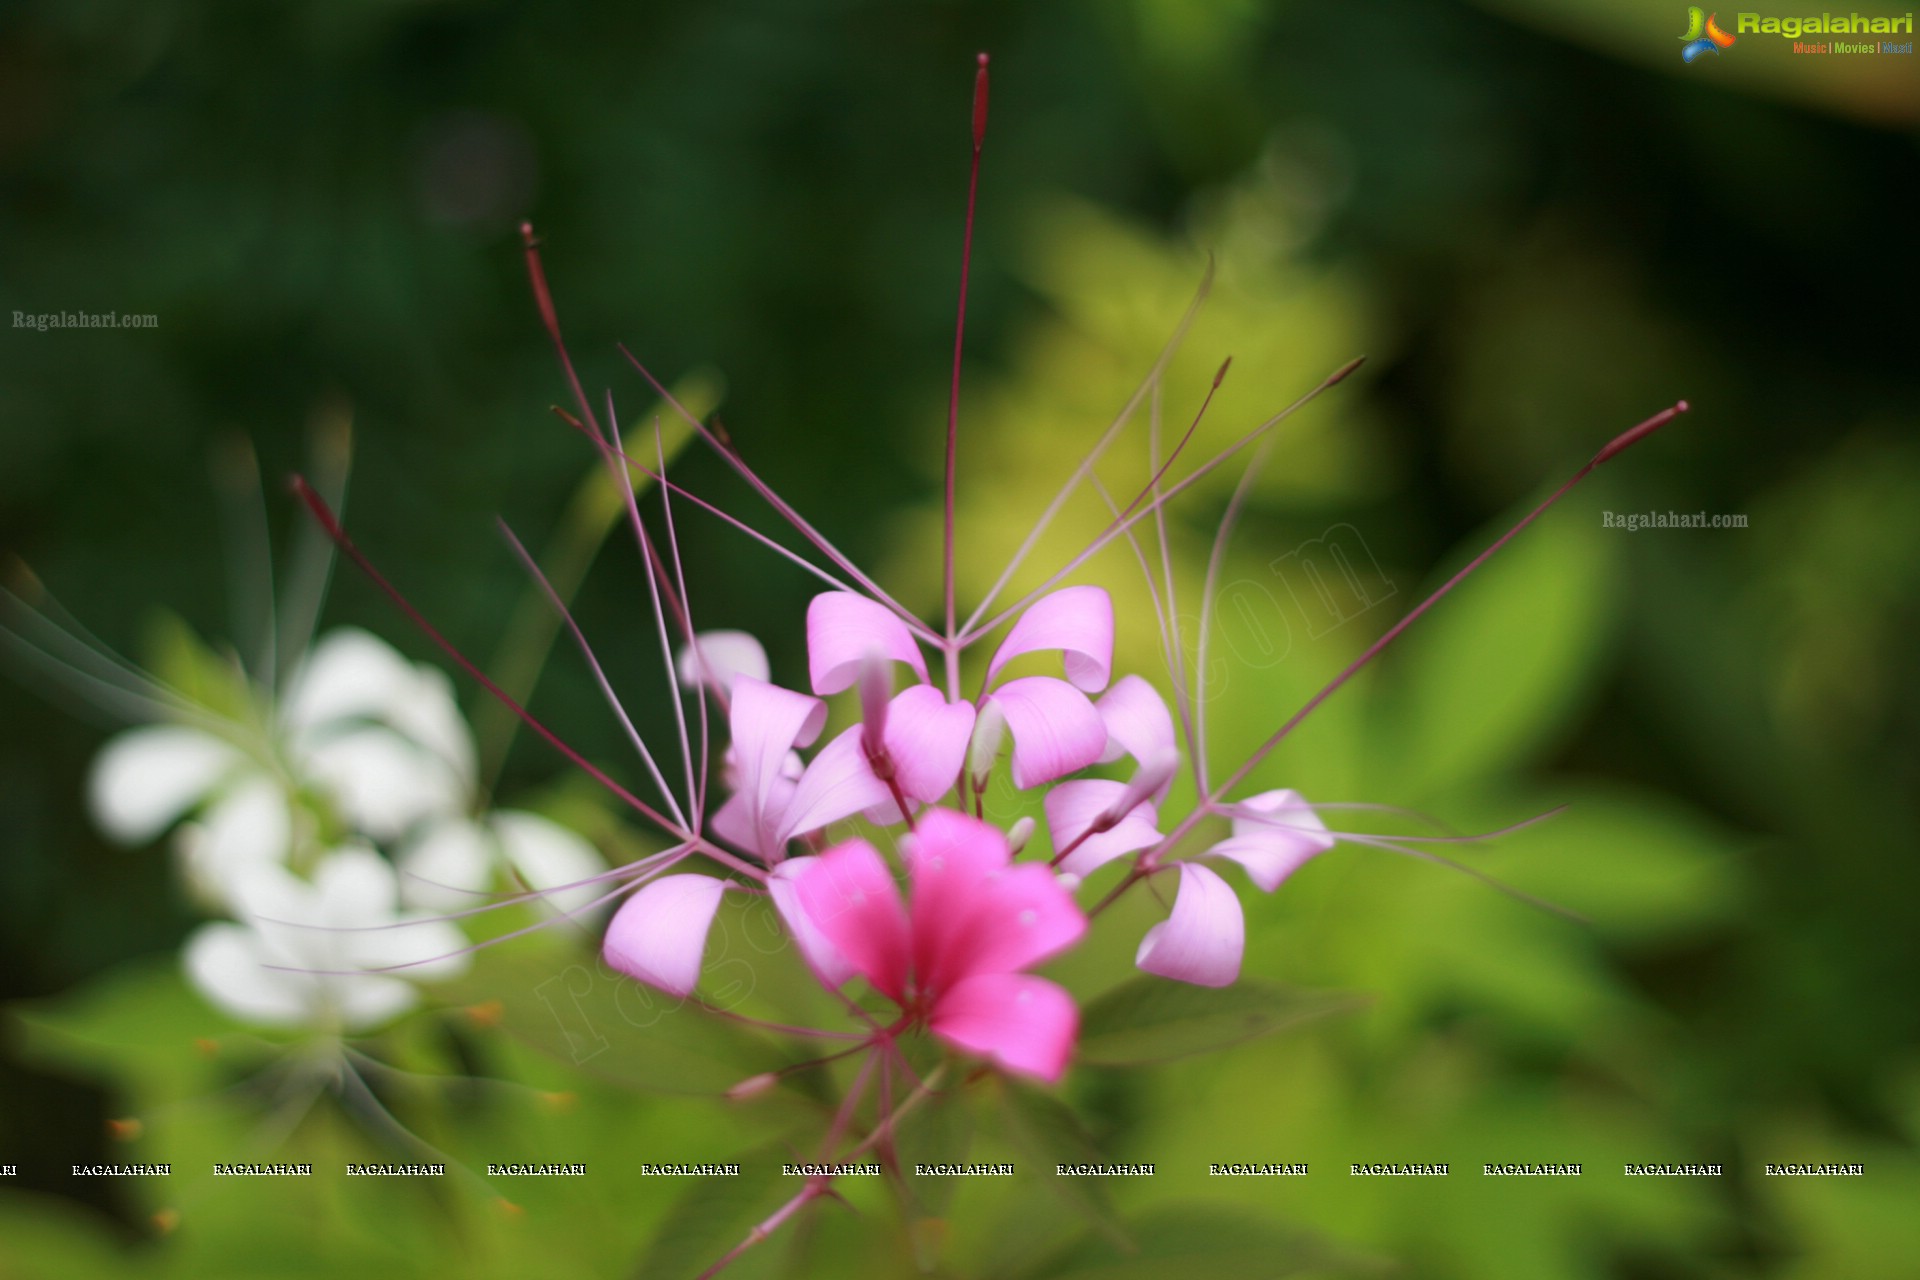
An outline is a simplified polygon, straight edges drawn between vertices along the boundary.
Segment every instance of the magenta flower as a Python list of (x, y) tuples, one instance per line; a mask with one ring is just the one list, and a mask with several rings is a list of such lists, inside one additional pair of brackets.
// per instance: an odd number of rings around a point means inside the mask
[(850, 840), (814, 857), (795, 859), (782, 868), (795, 890), (775, 898), (810, 963), (829, 985), (839, 985), (834, 976), (855, 972), (900, 1007), (899, 1030), (923, 1025), (942, 1041), (1020, 1073), (1053, 1082), (1066, 1068), (1077, 1032), (1078, 1015), (1070, 995), (1055, 984), (1021, 971), (1074, 945), (1088, 928), (1085, 916), (1053, 875), (1038, 863), (1011, 865), (1008, 842), (998, 828), (944, 808), (923, 813), (916, 831), (903, 842), (912, 888), (911, 906), (903, 906), (892, 872), (880, 854), (866, 840)]

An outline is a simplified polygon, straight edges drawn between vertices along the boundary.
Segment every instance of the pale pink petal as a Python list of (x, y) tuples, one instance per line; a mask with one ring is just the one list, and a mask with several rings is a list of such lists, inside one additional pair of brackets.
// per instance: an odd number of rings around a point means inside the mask
[(1067, 679), (1078, 689), (1091, 693), (1106, 687), (1111, 671), (1113, 640), (1113, 614), (1111, 600), (1105, 589), (1095, 586), (1075, 586), (1056, 591), (1036, 602), (1022, 614), (996, 652), (989, 666), (988, 679), (990, 684), (1006, 663), (1025, 653), (1061, 650)]
[(1233, 806), (1233, 835), (1212, 847), (1203, 856), (1225, 857), (1241, 864), (1258, 887), (1270, 893), (1310, 859), (1332, 848), (1337, 841), (1311, 806), (1293, 790), (1276, 790), (1252, 797)]
[(902, 791), (911, 798), (929, 803), (937, 801), (953, 787), (965, 758), (975, 719), (974, 707), (966, 701), (950, 703), (930, 685), (917, 685), (904, 690), (891, 701), (884, 739)]
[(775, 830), (777, 844), (782, 847), (793, 837), (813, 832), (856, 813), (891, 804), (891, 790), (874, 775), (861, 743), (862, 726), (854, 725), (841, 732), (813, 757), (796, 785)]
[(779, 864), (768, 878), (766, 885), (776, 908), (789, 930), (804, 960), (824, 985), (836, 990), (852, 976), (854, 969), (813, 922), (799, 900), (798, 882), (819, 867), (819, 858), (810, 856), (790, 859)]
[(1027, 677), (1013, 680), (993, 692), (987, 701), (1001, 713), (1013, 737), (1012, 776), (1016, 787), (1023, 789), (1054, 780), (1096, 762), (1105, 746), (1108, 732), (1086, 695), (1064, 681), (1049, 677)]
[(1174, 722), (1165, 701), (1149, 682), (1137, 675), (1129, 674), (1116, 681), (1111, 689), (1098, 700), (1096, 707), (1107, 729), (1108, 741), (1100, 763), (1112, 763), (1127, 754), (1142, 762), (1163, 753), (1177, 750)]
[(1006, 1069), (1050, 1083), (1060, 1080), (1072, 1052), (1079, 1026), (1078, 1012), (1067, 992), (1047, 980), (1020, 974), (979, 974), (958, 983), (939, 997), (928, 1021), (932, 1032), (951, 1044), (982, 1055)]
[(819, 733), (826, 720), (826, 705), (813, 697), (780, 688), (743, 674), (735, 677), (730, 708), (733, 759), (738, 795), (746, 800), (745, 823), (730, 824), (735, 833), (745, 826), (752, 834), (743, 847), (775, 860), (785, 851), (779, 821), (789, 802), (780, 784), (792, 748), (810, 743)]
[(925, 683), (929, 677), (921, 650), (902, 620), (880, 603), (850, 592), (836, 591), (819, 594), (810, 603), (806, 620), (811, 684), (815, 692), (823, 696), (837, 693), (853, 685), (869, 652), (878, 652), (883, 658), (907, 663)]
[(703, 674), (707, 685), (729, 695), (735, 678), (744, 675), (764, 683), (770, 681), (770, 666), (764, 649), (750, 633), (736, 630), (713, 630), (694, 634), (694, 645), (682, 645), (677, 658), (678, 677), (683, 686), (693, 690), (701, 682)]
[(1083, 878), (1113, 859), (1157, 844), (1163, 836), (1156, 830), (1157, 811), (1149, 801), (1135, 805), (1110, 830), (1084, 836), (1095, 820), (1126, 795), (1127, 785), (1114, 780), (1090, 779), (1060, 783), (1049, 790), (1043, 802), (1055, 854), (1072, 846), (1072, 850), (1059, 865), (1061, 870)]
[(1179, 864), (1180, 883), (1172, 913), (1167, 920), (1152, 927), (1144, 936), (1136, 956), (1136, 965), (1147, 972), (1202, 986), (1225, 987), (1238, 978), (1244, 946), (1244, 916), (1232, 888), (1213, 871), (1190, 861)]
[(663, 877), (651, 882), (623, 903), (609, 924), (602, 948), (611, 967), (636, 979), (680, 997), (688, 996), (698, 984), (706, 941), (727, 883), (707, 875), (683, 874)]
[[(753, 854), (761, 854), (762, 833), (756, 824), (755, 806), (744, 793), (735, 793), (724, 801), (708, 820), (707, 831), (737, 848)], [(770, 794), (770, 807), (773, 812), (782, 812), (790, 799), (794, 783), (784, 777), (777, 780)], [(777, 862), (777, 858), (769, 856), (767, 860)]]
[(815, 865), (797, 883), (798, 907), (828, 944), (879, 991), (897, 1001), (904, 997), (909, 959), (909, 924), (895, 881), (879, 853), (866, 841), (855, 839), (836, 846), (814, 859)]

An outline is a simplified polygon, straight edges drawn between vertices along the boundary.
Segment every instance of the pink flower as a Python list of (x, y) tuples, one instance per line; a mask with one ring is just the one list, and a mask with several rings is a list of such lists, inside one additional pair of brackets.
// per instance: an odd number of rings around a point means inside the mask
[[(1218, 874), (1196, 861), (1178, 863), (1179, 887), (1170, 918), (1147, 931), (1136, 956), (1137, 967), (1158, 975), (1203, 986), (1229, 986), (1238, 978), (1244, 948), (1245, 920), (1237, 895)], [(1210, 847), (1201, 857), (1229, 859), (1243, 866), (1256, 886), (1269, 894), (1310, 859), (1333, 847), (1337, 840), (1311, 806), (1291, 789), (1264, 792), (1227, 809), (1233, 823), (1231, 837)]]
[[(903, 787), (909, 797), (932, 802), (954, 784), (971, 740), (974, 754), (990, 763), (1008, 729), (1013, 737), (1012, 777), (1023, 790), (1094, 764), (1107, 749), (1108, 730), (1087, 695), (1105, 689), (1111, 676), (1114, 612), (1107, 591), (1097, 586), (1074, 586), (1051, 592), (1024, 610), (991, 658), (985, 690), (976, 707), (963, 700), (943, 698), (932, 685), (921, 648), (902, 620), (879, 603), (849, 592), (825, 592), (811, 601), (807, 622), (810, 677), (815, 693), (825, 696), (851, 687), (871, 660), (905, 664), (920, 681), (893, 701), (896, 714), (908, 698), (921, 732), (902, 736), (903, 766), (917, 770), (925, 795)], [(1006, 664), (1027, 653), (1060, 651), (1066, 677), (1030, 676), (995, 684)]]
[(1009, 844), (998, 828), (944, 808), (923, 814), (914, 834), (904, 842), (913, 891), (910, 907), (903, 903), (893, 875), (883, 857), (863, 839), (845, 842), (816, 857), (794, 859), (781, 868), (790, 888), (774, 898), (809, 963), (829, 986), (855, 972), (901, 1007), (903, 1026), (924, 1026), (940, 1039), (1022, 1074), (1056, 1082), (1066, 1067), (1078, 1030), (1078, 1013), (1068, 993), (1051, 982), (1020, 972), (1074, 944), (1088, 928), (1085, 916), (1051, 873), (1039, 864), (1010, 865)]

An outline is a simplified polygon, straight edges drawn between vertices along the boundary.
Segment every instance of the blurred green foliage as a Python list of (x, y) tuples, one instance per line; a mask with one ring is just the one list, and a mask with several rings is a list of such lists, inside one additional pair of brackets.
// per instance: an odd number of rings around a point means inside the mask
[[(1318, 861), (1271, 899), (1247, 888), (1250, 979), (1371, 997), (1364, 1011), (1159, 1068), (1079, 1068), (1065, 1088), (1093, 1149), (1162, 1166), (1085, 1209), (977, 1180), (934, 1189), (905, 1224), (868, 1187), (740, 1271), (890, 1275), (915, 1257), (950, 1275), (1403, 1274), (1443, 1277), (1908, 1277), (1920, 1194), (1920, 931), (1913, 928), (1920, 527), (1910, 236), (1916, 80), (1901, 67), (1812, 66), (1749, 42), (1691, 68), (1674, 56), (1681, 11), (1666, 5), (1218, 2), (652, 5), (21, 3), (0, 10), (0, 291), (6, 310), (154, 312), (154, 331), (7, 331), (0, 352), (0, 542), (109, 643), (148, 653), (158, 610), (228, 635), (206, 459), (236, 432), (254, 439), (271, 476), (300, 465), (308, 421), (353, 414), (355, 535), (460, 645), (492, 654), (525, 587), (488, 517), (545, 543), (591, 459), (545, 406), (565, 396), (525, 289), (514, 225), (532, 216), (587, 383), (647, 403), (612, 346), (622, 340), (668, 378), (718, 369), (730, 434), (794, 504), (917, 607), (937, 602), (940, 436), (960, 228), (971, 52), (991, 48), (996, 72), (962, 408), (962, 598), (978, 598), (1037, 511), (1150, 366), (1213, 256), (1217, 285), (1165, 380), (1164, 435), (1184, 430), (1222, 358), (1235, 361), (1194, 447), (1217, 449), (1361, 351), (1366, 371), (1284, 426), (1228, 553), (1220, 600), (1200, 599), (1201, 571), (1233, 468), (1178, 502), (1169, 521), (1187, 633), (1215, 603), (1208, 730), (1218, 775), (1399, 615), (1613, 434), (1682, 395), (1694, 413), (1608, 468), (1314, 717), (1253, 779), (1323, 799), (1405, 804), (1472, 831), (1570, 805), (1570, 811), (1459, 858), (1582, 919), (1534, 910), (1462, 874), (1355, 846)], [(771, 1151), (821, 1118), (804, 1088), (740, 1108), (694, 1098), (761, 1068), (770, 1047), (680, 1014), (637, 1029), (580, 1069), (537, 990), (592, 955), (577, 939), (494, 953), (456, 997), (508, 1003), (496, 1030), (453, 1011), (396, 1032), (389, 1060), (453, 1082), (386, 1081), (408, 1124), (483, 1161), (502, 1146), (591, 1164), (591, 1180), (514, 1188), (518, 1212), (461, 1179), (443, 1189), (173, 1181), (158, 1194), (32, 1172), (107, 1154), (106, 1117), (143, 1116), (137, 1151), (199, 1165), (259, 1140), (243, 1077), (267, 1058), (191, 998), (169, 958), (193, 920), (160, 851), (110, 849), (84, 821), (81, 778), (102, 730), (15, 683), (0, 685), (0, 973), (9, 1000), (0, 1157), (24, 1165), (0, 1194), (0, 1275), (617, 1274), (690, 1274), (779, 1199), (763, 1182), (672, 1187), (620, 1174), (630, 1160)], [(690, 513), (682, 526), (701, 621), (767, 637), (777, 679), (799, 683), (806, 579)], [(579, 616), (622, 688), (654, 688), (638, 559), (617, 540), (587, 579)], [(1067, 1113), (988, 1084), (902, 1139), (996, 1158)], [(1579, 1182), (1355, 1182), (1331, 1172), (1353, 1159), (1582, 1159)], [(557, 656), (533, 705), (593, 760), (620, 761), (621, 738), (579, 663)], [(1364, 549), (1358, 602), (1333, 626), (1288, 557), (1343, 525)], [(1156, 909), (1136, 897), (1054, 970), (1087, 994), (1117, 984)], [(1121, 606), (1121, 667), (1159, 675), (1149, 604), (1124, 541), (1092, 566)], [(286, 1159), (373, 1154), (367, 1126), (323, 1104), (286, 1139)], [(1602, 510), (1746, 513), (1742, 531), (1603, 529)], [(1107, 519), (1083, 495), (1015, 582), (1032, 586)], [(363, 583), (341, 578), (328, 611), (427, 654)], [(1864, 1160), (1869, 1177), (1837, 1182), (1755, 1177), (1766, 1159)], [(1621, 1160), (1724, 1160), (1725, 1181), (1621, 1180)], [(1205, 1179), (1220, 1159), (1311, 1159), (1309, 1180)], [(715, 459), (689, 450), (679, 480), (745, 511), (750, 500)], [(1123, 503), (1148, 470), (1138, 426), (1102, 470)], [(556, 763), (523, 735), (505, 765), (508, 785), (553, 780)], [(809, 998), (804, 983), (756, 991), (769, 1012)], [(670, 733), (664, 702), (639, 696), (640, 727)]]

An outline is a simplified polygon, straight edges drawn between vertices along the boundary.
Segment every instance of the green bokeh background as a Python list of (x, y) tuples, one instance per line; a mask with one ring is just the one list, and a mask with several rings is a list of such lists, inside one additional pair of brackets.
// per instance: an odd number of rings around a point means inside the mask
[[(1081, 1218), (973, 1186), (914, 1244), (944, 1274), (1004, 1276), (1215, 1274), (1892, 1278), (1920, 1271), (1920, 945), (1915, 892), (1920, 536), (1912, 230), (1920, 85), (1913, 58), (1796, 58), (1769, 36), (1683, 66), (1681, 6), (1562, 0), (1344, 5), (1228, 0), (1088, 0), (1084, 3), (127, 3), (24, 0), (0, 11), (0, 310), (155, 313), (153, 331), (0, 331), (0, 542), (109, 643), (142, 654), (163, 608), (208, 637), (233, 635), (209, 458), (243, 434), (274, 478), (301, 464), (311, 422), (352, 415), (355, 535), (457, 643), (490, 654), (524, 586), (491, 516), (543, 542), (592, 459), (545, 408), (564, 394), (527, 293), (514, 225), (533, 217), (577, 358), (636, 415), (647, 399), (612, 347), (622, 340), (665, 376), (721, 383), (731, 435), (792, 502), (918, 607), (937, 607), (940, 450), (975, 49), (994, 53), (993, 122), (980, 203), (961, 443), (963, 598), (983, 590), (1033, 514), (1146, 370), (1213, 256), (1219, 284), (1165, 383), (1167, 419), (1183, 425), (1223, 356), (1236, 364), (1197, 439), (1217, 448), (1357, 353), (1365, 371), (1284, 429), (1228, 557), (1211, 740), (1229, 766), (1398, 615), (1618, 431), (1682, 396), (1694, 412), (1605, 470), (1307, 725), (1257, 776), (1316, 798), (1412, 805), (1469, 830), (1572, 804), (1568, 814), (1472, 855), (1473, 864), (1587, 917), (1571, 924), (1446, 871), (1358, 848), (1321, 860), (1270, 901), (1248, 891), (1250, 974), (1371, 995), (1366, 1011), (1212, 1057), (1141, 1072), (1076, 1071), (1065, 1090), (1105, 1151), (1169, 1171), (1112, 1197), (1139, 1254), (1079, 1240)], [(155, 1274), (677, 1274), (739, 1206), (670, 1206), (682, 1188), (609, 1174), (496, 1214), (483, 1195), (102, 1188), (50, 1170), (108, 1153), (103, 1121), (210, 1089), (189, 1049), (211, 1017), (169, 975), (192, 916), (163, 853), (105, 844), (83, 811), (84, 768), (110, 727), (30, 679), (0, 683), (0, 995), (19, 1006), (0, 1051), (0, 1163), (0, 1275)], [(567, 1069), (533, 1047), (483, 1044), (477, 1065), (577, 1099), (426, 1099), (420, 1124), (561, 1151), (720, 1158), (777, 1139), (780, 1121)], [(711, 523), (685, 525), (701, 621), (767, 637), (777, 679), (800, 683), (806, 579)], [(914, 1255), (873, 1197), (743, 1266), (743, 1274), (894, 1274)], [(578, 600), (622, 684), (649, 690), (643, 574), (616, 539)], [(1341, 524), (1366, 548), (1373, 606), (1332, 627), (1305, 612), (1286, 555)], [(1358, 1183), (1336, 1170), (1362, 1159), (1583, 1160), (1580, 1182)], [(593, 759), (621, 760), (618, 728), (565, 654), (543, 676), (534, 707)], [(1188, 615), (1231, 475), (1226, 471), (1177, 505), (1170, 532)], [(1137, 901), (1059, 972), (1088, 994), (1114, 982), (1153, 912)], [(1159, 675), (1135, 565), (1122, 545), (1095, 565), (1122, 603), (1121, 665)], [(363, 582), (342, 577), (327, 612), (430, 656)], [(1746, 530), (1607, 530), (1603, 511), (1743, 513)], [(1211, 1159), (1312, 1159), (1302, 1183), (1196, 1177)], [(570, 797), (551, 756), (520, 742), (502, 789)], [(1718, 1182), (1620, 1179), (1621, 1160), (1722, 1160)], [(1859, 1181), (1764, 1179), (1763, 1160), (1863, 1160)], [(488, 978), (511, 1000), (571, 961), (558, 944)], [(717, 459), (688, 451), (680, 482), (751, 510)], [(1056, 562), (1103, 521), (1095, 503), (1072, 508), (1037, 560)], [(238, 1120), (200, 1117), (174, 1135), (216, 1153)], [(1139, 483), (1147, 452), (1136, 432), (1107, 474)], [(191, 1193), (175, 1235), (156, 1241), (147, 1216)]]

